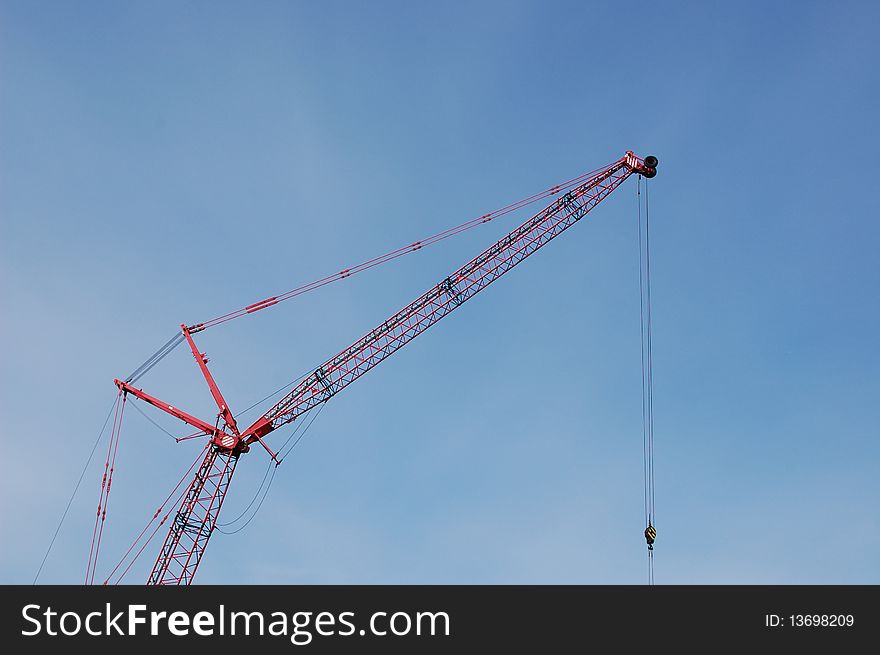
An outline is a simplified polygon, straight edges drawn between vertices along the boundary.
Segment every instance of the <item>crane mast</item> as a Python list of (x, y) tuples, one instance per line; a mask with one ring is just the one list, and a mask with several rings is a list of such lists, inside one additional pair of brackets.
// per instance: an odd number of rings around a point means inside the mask
[(191, 335), (205, 328), (201, 324), (180, 327), (220, 409), (215, 426), (204, 422), (132, 386), (131, 382), (114, 380), (122, 393), (129, 393), (194, 426), (210, 438), (204, 458), (177, 511), (149, 578), (149, 585), (185, 585), (191, 583), (212, 534), (239, 458), (258, 442), (275, 459), (275, 454), (264, 441), (264, 437), (284, 425), (292, 422), (331, 398), (580, 220), (634, 173), (649, 177), (656, 175), (657, 160), (653, 157), (639, 158), (630, 151), (567, 192), (348, 347), (319, 366), (249, 427), (240, 431), (207, 366), (207, 359), (196, 347)]

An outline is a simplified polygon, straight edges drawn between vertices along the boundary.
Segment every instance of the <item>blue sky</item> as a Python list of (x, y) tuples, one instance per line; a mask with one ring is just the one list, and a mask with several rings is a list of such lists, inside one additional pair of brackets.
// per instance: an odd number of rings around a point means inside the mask
[[(616, 159), (627, 149), (660, 157), (660, 174), (651, 182), (657, 529), (655, 576), (658, 583), (880, 583), (878, 340), (878, 65), (873, 28), (880, 18), (876, 3), (692, 3), (14, 2), (0, 3), (0, 324), (5, 346), (0, 369), (2, 582), (30, 584), (114, 395), (113, 378), (125, 376), (185, 323), (199, 322), (443, 229)], [(197, 579), (203, 583), (645, 583), (636, 202), (633, 178), (577, 226), (333, 400), (280, 470), (262, 509), (243, 532), (213, 537)], [(435, 248), (197, 337), (233, 410), (242, 409), (341, 349), (517, 224), (511, 217)], [(99, 570), (116, 561), (196, 454), (194, 442), (177, 445), (134, 412), (127, 412)], [(77, 584), (83, 580), (104, 457), (94, 458), (39, 581)], [(141, 381), (145, 389), (210, 420), (213, 404), (189, 355), (182, 347)], [(265, 454), (254, 451), (241, 461), (221, 522), (238, 515), (253, 497), (265, 469)], [(155, 540), (124, 581), (144, 582), (159, 545)]]

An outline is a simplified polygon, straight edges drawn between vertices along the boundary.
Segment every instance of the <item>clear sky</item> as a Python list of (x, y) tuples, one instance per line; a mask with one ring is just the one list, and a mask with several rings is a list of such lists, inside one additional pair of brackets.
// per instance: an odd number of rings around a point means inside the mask
[[(880, 413), (878, 158), (878, 4), (870, 2), (610, 3), (558, 2), (1, 2), (0, 9), (0, 422), (4, 449), (0, 484), (0, 582), (30, 584), (114, 396), (113, 377), (124, 377), (185, 323), (195, 323), (304, 283), (610, 162), (629, 150), (660, 157), (660, 173), (651, 183), (656, 469), (656, 583), (879, 583)], [(636, 194), (634, 177), (578, 225), (402, 351), (334, 398), (281, 468), (258, 515), (238, 534), (214, 536), (198, 575), (201, 583), (645, 583)], [(197, 336), (234, 411), (241, 410), (347, 345), (514, 226), (520, 215), (289, 303)], [(98, 575), (114, 564), (194, 457), (197, 443), (178, 444), (130, 410), (123, 430)], [(104, 460), (100, 445), (39, 581), (78, 584), (84, 576)], [(146, 390), (211, 421), (214, 407), (189, 353), (182, 347), (140, 382)], [(249, 504), (266, 469), (266, 455), (255, 450), (242, 459), (221, 521), (233, 519)], [(124, 581), (142, 584), (160, 545), (157, 537)], [(153, 411), (150, 416), (179, 435), (184, 427)]]

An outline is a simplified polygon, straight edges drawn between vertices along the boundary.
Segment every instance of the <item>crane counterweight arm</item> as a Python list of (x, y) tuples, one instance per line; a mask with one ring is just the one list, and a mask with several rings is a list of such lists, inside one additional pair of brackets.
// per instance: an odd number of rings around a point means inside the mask
[(582, 218), (632, 174), (638, 173), (650, 178), (656, 174), (656, 158), (650, 157), (642, 160), (628, 151), (622, 158), (602, 169), (585, 182), (569, 191), (439, 283), (346, 349), (320, 366), (240, 435), (246, 444), (250, 444), (323, 403), (430, 327)]

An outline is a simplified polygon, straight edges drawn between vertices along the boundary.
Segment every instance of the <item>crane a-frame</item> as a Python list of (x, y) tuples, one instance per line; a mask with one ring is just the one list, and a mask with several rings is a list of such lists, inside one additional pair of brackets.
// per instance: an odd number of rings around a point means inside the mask
[[(192, 582), (213, 532), (240, 457), (258, 442), (278, 463), (277, 456), (266, 442), (267, 435), (324, 403), (581, 219), (634, 173), (648, 178), (656, 176), (657, 159), (651, 156), (641, 159), (629, 150), (623, 157), (597, 171), (558, 197), (553, 202), (348, 347), (316, 368), (279, 401), (248, 427), (241, 429), (207, 366), (207, 359), (194, 342), (193, 335), (205, 329), (209, 324), (181, 325), (180, 338), (187, 342), (216, 403), (219, 411), (216, 422), (203, 421), (133, 386), (134, 377), (114, 381), (123, 397), (129, 394), (187, 423), (210, 439), (204, 457), (178, 507), (148, 581), (152, 585), (186, 585)], [(252, 313), (276, 304), (281, 298), (271, 297), (242, 309), (239, 314)]]

